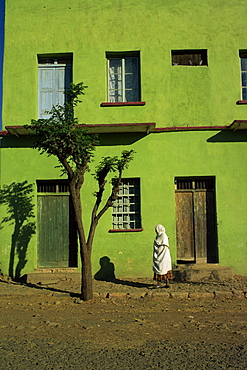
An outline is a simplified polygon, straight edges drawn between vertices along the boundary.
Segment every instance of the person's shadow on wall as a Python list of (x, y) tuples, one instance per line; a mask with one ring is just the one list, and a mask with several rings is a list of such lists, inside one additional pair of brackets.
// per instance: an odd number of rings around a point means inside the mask
[(115, 273), (115, 269), (114, 265), (111, 261), (110, 263), (110, 258), (106, 256), (105, 256), (99, 259), (100, 266), (100, 270), (94, 275), (94, 279), (97, 280), (101, 281), (112, 282), (115, 284), (134, 287), (137, 288), (153, 288), (153, 284), (135, 281), (131, 281), (116, 278)]
[(113, 263), (111, 261), (110, 263), (110, 258), (106, 256), (103, 257), (99, 259), (101, 260), (99, 261), (100, 265), (100, 270), (94, 275), (94, 279), (96, 280), (105, 281), (113, 281), (116, 279), (115, 274), (115, 268)]
[[(0, 229), (3, 229), (5, 223), (9, 223), (10, 225), (14, 225), (14, 228), (11, 240), (9, 267), (8, 276), (16, 280), (19, 280), (21, 276), (21, 271), (25, 266), (27, 262), (27, 253), (28, 245), (33, 234), (35, 234), (35, 223), (30, 220), (35, 217), (33, 210), (34, 206), (32, 202), (33, 184), (28, 184), (27, 180), (23, 182), (19, 183), (14, 182), (9, 185), (3, 185), (3, 187), (0, 191), (0, 205), (6, 205), (6, 217), (3, 218), (0, 224)], [(15, 263), (15, 258), (16, 254), (19, 262)]]

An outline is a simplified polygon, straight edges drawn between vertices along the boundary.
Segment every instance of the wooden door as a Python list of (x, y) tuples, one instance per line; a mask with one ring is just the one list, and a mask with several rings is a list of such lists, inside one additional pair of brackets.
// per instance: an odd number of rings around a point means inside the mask
[(190, 191), (185, 191), (181, 192), (176, 192), (175, 196), (176, 204), (176, 229), (177, 251), (177, 260), (181, 260), (187, 262), (189, 261), (194, 262), (195, 258), (194, 232), (193, 202), (193, 193)]
[(181, 180), (175, 191), (176, 211), (176, 229), (177, 251), (177, 261), (183, 263), (189, 262), (204, 263), (210, 262), (214, 263), (218, 262), (217, 243), (216, 210), (214, 188), (214, 181), (210, 177), (199, 181), (192, 179)]
[(38, 223), (39, 227), (38, 238), (38, 263), (39, 267), (68, 267), (69, 263), (69, 196), (65, 195), (43, 195), (38, 197)]

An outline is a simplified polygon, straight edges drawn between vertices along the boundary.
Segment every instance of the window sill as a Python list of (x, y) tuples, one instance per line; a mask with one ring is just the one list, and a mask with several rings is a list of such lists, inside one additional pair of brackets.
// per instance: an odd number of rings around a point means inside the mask
[(105, 107), (120, 106), (143, 106), (147, 103), (145, 102), (104, 102), (100, 104), (101, 107)]
[(247, 100), (240, 100), (235, 103), (239, 105), (247, 104)]
[(126, 232), (140, 232), (144, 230), (141, 228), (139, 229), (111, 229), (107, 232), (111, 233)]

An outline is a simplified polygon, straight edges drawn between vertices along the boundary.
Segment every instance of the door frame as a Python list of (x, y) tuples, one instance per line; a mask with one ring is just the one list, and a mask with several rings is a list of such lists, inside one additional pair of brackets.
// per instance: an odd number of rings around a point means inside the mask
[[(77, 229), (70, 195), (68, 189), (68, 182), (65, 180), (37, 180), (37, 197), (39, 198), (38, 203), (38, 238), (37, 251), (38, 257), (37, 261), (38, 265), (38, 268), (74, 268), (78, 267), (78, 252), (77, 233)], [(68, 212), (67, 221), (65, 222), (67, 230), (67, 251), (64, 249), (63, 253), (67, 254), (66, 259), (64, 259), (65, 265), (63, 263), (59, 264), (55, 257), (54, 261), (50, 260), (50, 266), (48, 260), (44, 267), (40, 262), (40, 251), (42, 238), (40, 233), (45, 231), (42, 231), (40, 223), (44, 215), (41, 214), (42, 210), (39, 206), (41, 199), (51, 199), (51, 197), (59, 198), (65, 200), (65, 202), (61, 202), (65, 204), (67, 199), (67, 206), (62, 208), (62, 210), (66, 208), (66, 212)], [(54, 243), (54, 248), (56, 248), (55, 245), (57, 243)], [(53, 254), (56, 256), (56, 253)], [(49, 229), (49, 222), (48, 227)]]
[(218, 263), (218, 249), (217, 226), (216, 205), (215, 188), (216, 180), (214, 176), (206, 176), (204, 177), (175, 177), (175, 184), (176, 221), (176, 235), (177, 257), (177, 263), (180, 264)]

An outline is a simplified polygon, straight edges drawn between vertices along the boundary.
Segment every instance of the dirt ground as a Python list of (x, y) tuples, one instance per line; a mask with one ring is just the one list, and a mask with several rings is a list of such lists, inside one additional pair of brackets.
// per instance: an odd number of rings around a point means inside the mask
[(0, 279), (0, 369), (73, 369), (77, 368), (94, 370), (101, 369), (233, 369), (247, 369), (247, 277), (236, 277), (232, 280), (223, 282), (180, 283), (172, 282), (170, 288), (153, 289), (152, 279), (120, 280), (113, 282), (94, 281), (95, 299), (88, 302), (82, 302), (78, 296), (80, 286), (67, 281), (44, 285), (24, 285)]

